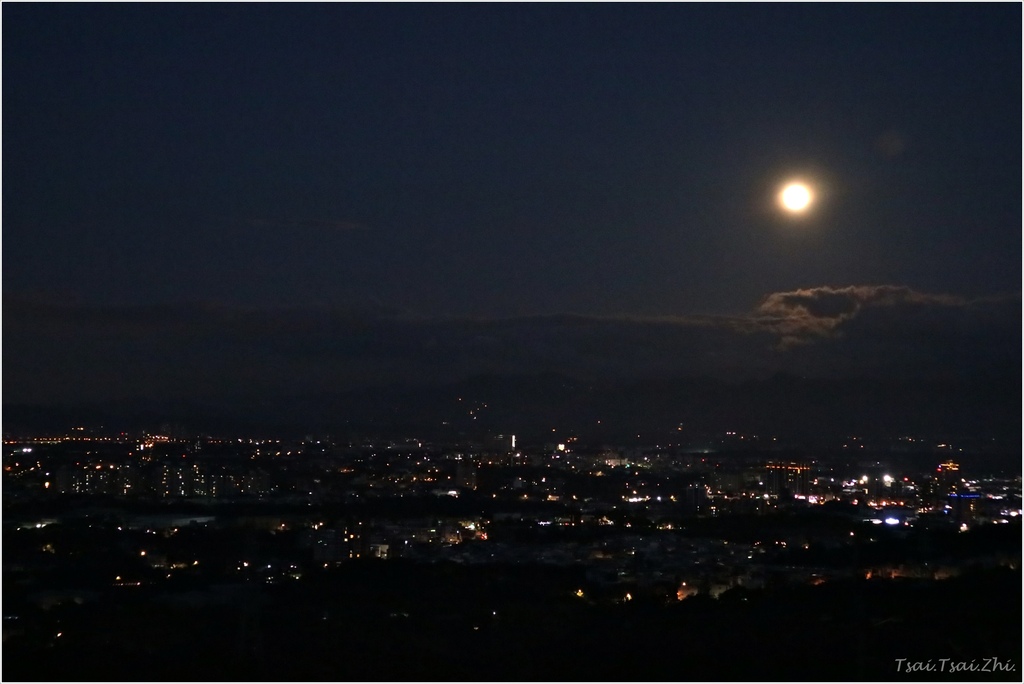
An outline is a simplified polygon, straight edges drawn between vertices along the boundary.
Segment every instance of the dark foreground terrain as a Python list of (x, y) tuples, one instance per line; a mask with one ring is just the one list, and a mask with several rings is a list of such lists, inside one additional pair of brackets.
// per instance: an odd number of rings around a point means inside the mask
[[(403, 562), (358, 562), (285, 584), (181, 588), (173, 593), (126, 587), (121, 597), (68, 602), (20, 615), (16, 625), (4, 624), (3, 669), (4, 680), (883, 680), (1019, 681), (1021, 674), (1021, 571), (1004, 569), (977, 571), (947, 580), (854, 580), (753, 592), (736, 588), (715, 599), (699, 596), (676, 602), (647, 595), (618, 603), (592, 601), (582, 571), (525, 566), (466, 567), (453, 564), (422, 565)], [(942, 673), (942, 659), (991, 667), (998, 662), (999, 672)], [(896, 669), (898, 659), (933, 662), (935, 671), (909, 675)]]

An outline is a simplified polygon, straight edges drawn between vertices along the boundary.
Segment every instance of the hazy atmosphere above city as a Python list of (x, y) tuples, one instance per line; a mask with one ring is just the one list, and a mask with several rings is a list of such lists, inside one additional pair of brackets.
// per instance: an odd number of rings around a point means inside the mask
[(84, 6), (15, 4), (3, 8), (3, 402), (57, 404), (139, 398), (184, 399), (325, 392), (375, 385), (453, 381), (482, 374), (558, 373), (588, 379), (708, 376), (733, 381), (787, 375), (822, 377), (1020, 377), (1021, 41), (1019, 5), (550, 5)]

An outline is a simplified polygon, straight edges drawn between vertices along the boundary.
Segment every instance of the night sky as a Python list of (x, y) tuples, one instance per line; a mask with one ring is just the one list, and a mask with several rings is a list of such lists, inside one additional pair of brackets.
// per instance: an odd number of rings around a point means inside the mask
[[(779, 371), (818, 376), (906, 373), (927, 376), (1021, 362), (1021, 5), (993, 5), (204, 5), (3, 5), (3, 401), (48, 403), (146, 396), (186, 397), (318, 391), (393, 381), (434, 382), (485, 372), (558, 372), (587, 377), (691, 375), (758, 378)], [(797, 177), (810, 185), (815, 199), (807, 213), (790, 216), (775, 201), (782, 184)]]

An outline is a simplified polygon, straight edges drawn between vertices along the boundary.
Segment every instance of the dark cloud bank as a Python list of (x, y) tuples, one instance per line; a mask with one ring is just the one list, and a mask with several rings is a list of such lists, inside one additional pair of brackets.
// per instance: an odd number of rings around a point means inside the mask
[[(570, 315), (497, 319), (426, 319), (384, 310), (300, 309), (255, 310), (213, 305), (197, 305), (109, 308), (11, 298), (4, 301), (4, 404), (64, 405), (103, 401), (178, 400), (297, 406), (305, 399), (363, 391), (363, 397), (383, 396), (372, 388), (439, 386), (491, 377), (490, 395), (501, 394), (502, 377), (557, 376), (592, 387), (633, 387), (640, 405), (653, 400), (666, 383), (702, 380), (706, 385), (738, 387), (785, 375), (821, 383), (850, 398), (854, 382), (899, 382), (918, 391), (939, 384), (961, 394), (966, 382), (974, 393), (992, 384), (993, 401), (1006, 402), (1007, 387), (1019, 416), (1021, 327), (1020, 294), (970, 300), (957, 296), (923, 293), (902, 286), (881, 286), (821, 287), (769, 294), (747, 314), (736, 316), (601, 317)], [(925, 390), (920, 401), (951, 402)]]

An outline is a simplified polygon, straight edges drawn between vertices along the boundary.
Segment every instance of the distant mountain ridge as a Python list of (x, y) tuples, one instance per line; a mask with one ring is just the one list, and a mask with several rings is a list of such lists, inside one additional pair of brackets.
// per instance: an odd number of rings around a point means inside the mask
[(191, 433), (331, 433), (418, 434), (425, 438), (492, 433), (515, 433), (534, 439), (575, 434), (613, 439), (645, 434), (662, 440), (676, 432), (713, 433), (729, 430), (802, 439), (828, 435), (954, 434), (1020, 440), (1020, 368), (978, 377), (920, 380), (893, 378), (814, 379), (779, 373), (766, 379), (731, 382), (703, 377), (620, 380), (585, 380), (555, 373), (510, 375), (484, 374), (449, 383), (393, 385), (310, 395), (183, 400), (137, 399), (68, 406), (3, 405), (4, 433), (59, 431), (81, 424), (128, 430), (177, 426)]

